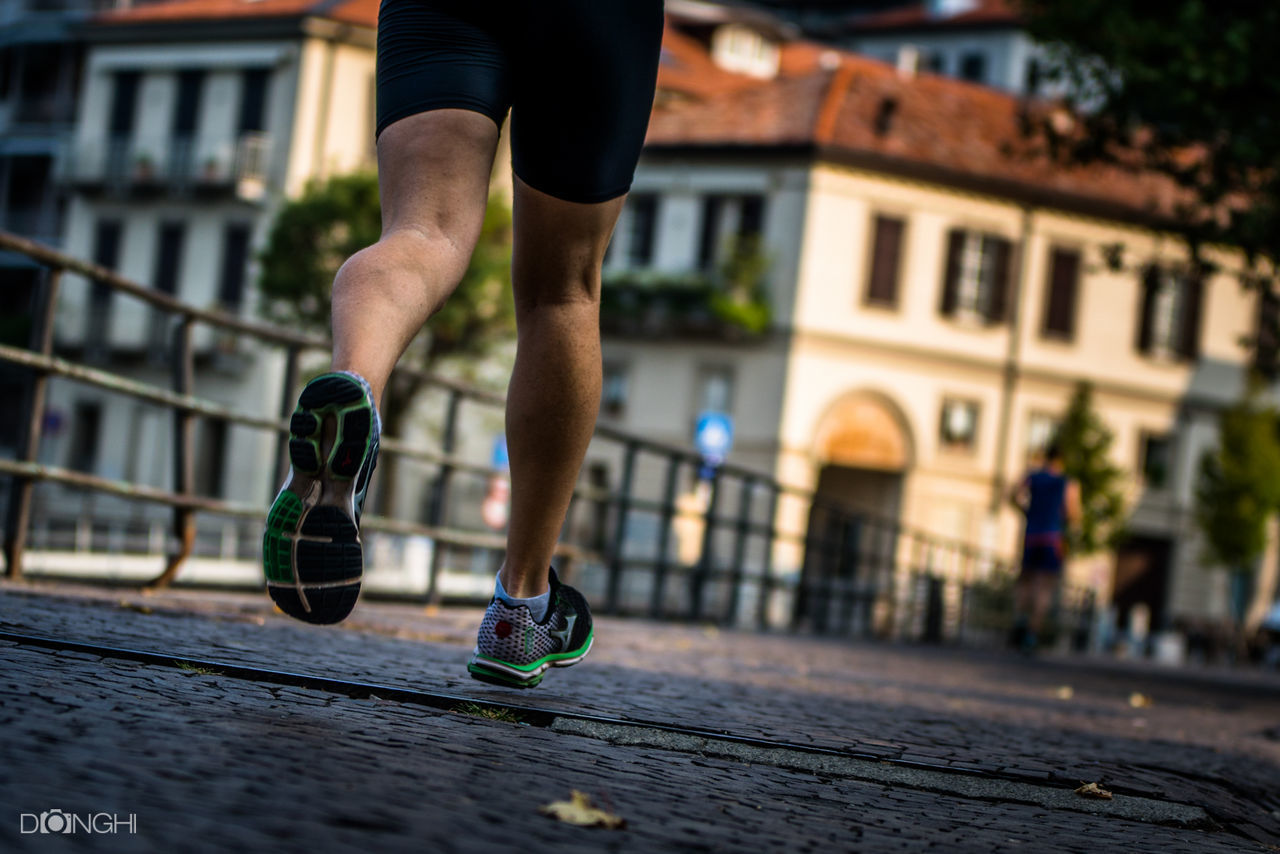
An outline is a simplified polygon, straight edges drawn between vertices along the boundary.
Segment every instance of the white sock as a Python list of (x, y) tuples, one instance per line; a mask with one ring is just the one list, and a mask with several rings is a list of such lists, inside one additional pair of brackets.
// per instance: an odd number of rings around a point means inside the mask
[(535, 622), (540, 622), (545, 618), (550, 602), (550, 589), (536, 597), (521, 599), (512, 597), (507, 594), (503, 587), (499, 573), (495, 580), (495, 597), (511, 607), (522, 606), (528, 608)]
[[(367, 380), (362, 376), (354, 372), (345, 370), (334, 372), (351, 377), (359, 383), (369, 395), (371, 400), (373, 399), (371, 387)], [(382, 423), (380, 414), (376, 400), (373, 400), (374, 424), (376, 435), (381, 436)]]

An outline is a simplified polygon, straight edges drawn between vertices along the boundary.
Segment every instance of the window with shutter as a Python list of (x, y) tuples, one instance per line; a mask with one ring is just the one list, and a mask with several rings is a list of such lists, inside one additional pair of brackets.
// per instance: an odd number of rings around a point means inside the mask
[(946, 269), (941, 310), (943, 315), (974, 323), (994, 324), (1006, 321), (1012, 268), (1012, 243), (1007, 239), (993, 235), (953, 229), (949, 234)]
[(965, 234), (962, 230), (952, 229), (948, 234), (948, 246), (942, 291), (941, 312), (944, 316), (951, 317), (956, 314), (958, 306), (958, 298), (961, 258), (965, 245)]
[(898, 297), (898, 283), (904, 222), (900, 219), (883, 216), (875, 216), (874, 223), (871, 267), (865, 298), (865, 303), (896, 308)]
[(1075, 315), (1080, 273), (1080, 253), (1075, 250), (1054, 247), (1051, 251), (1042, 332), (1042, 337), (1070, 341), (1074, 338)]
[(651, 194), (635, 194), (628, 201), (631, 217), (630, 223), (628, 260), (631, 267), (647, 267), (653, 262), (657, 218), (658, 196)]
[(1280, 297), (1268, 288), (1259, 295), (1258, 306), (1258, 321), (1255, 336), (1254, 356), (1255, 368), (1264, 376), (1273, 380), (1280, 375)]
[(1138, 350), (1143, 354), (1166, 360), (1194, 360), (1199, 356), (1204, 294), (1204, 282), (1199, 278), (1180, 271), (1165, 269), (1153, 265), (1148, 267), (1143, 277), (1141, 312), (1138, 337)]

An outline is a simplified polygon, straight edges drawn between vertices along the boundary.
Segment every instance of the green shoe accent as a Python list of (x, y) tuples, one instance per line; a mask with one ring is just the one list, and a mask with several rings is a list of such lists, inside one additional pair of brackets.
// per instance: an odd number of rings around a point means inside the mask
[(488, 668), (477, 662), (473, 662), (468, 665), (468, 672), (478, 680), (509, 687), (522, 688), (534, 688), (544, 679), (545, 671), (537, 673), (533, 678), (526, 680), (520, 680), (506, 673)]
[(297, 529), (298, 522), (303, 512), (303, 505), (300, 497), (285, 489), (280, 493), (268, 514), (263, 538), (263, 558), (264, 572), (267, 582), (294, 583), (292, 567), (292, 536)]

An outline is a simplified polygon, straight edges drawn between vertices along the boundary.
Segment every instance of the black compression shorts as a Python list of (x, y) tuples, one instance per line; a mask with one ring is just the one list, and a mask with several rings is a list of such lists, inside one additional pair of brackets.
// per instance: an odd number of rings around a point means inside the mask
[(377, 31), (377, 134), (399, 119), (435, 109), (460, 108), (481, 112), (500, 126), (510, 108), (512, 161), (515, 174), (531, 187), (566, 201), (594, 203), (622, 196), (630, 187), (651, 112), (663, 26), (663, 0), (382, 0)]

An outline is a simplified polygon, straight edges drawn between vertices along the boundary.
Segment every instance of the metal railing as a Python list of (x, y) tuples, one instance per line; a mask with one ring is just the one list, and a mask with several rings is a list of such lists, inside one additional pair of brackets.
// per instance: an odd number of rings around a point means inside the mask
[(248, 132), (237, 135), (142, 136), (134, 135), (78, 140), (72, 147), (60, 177), (78, 184), (101, 185), (116, 193), (150, 190), (182, 195), (198, 192), (232, 192), (247, 202), (261, 200), (268, 176), (271, 137), (261, 132)]
[[(999, 634), (1009, 608), (988, 590), (1008, 587), (1009, 568), (998, 556), (842, 505), (736, 465), (722, 465), (707, 471), (695, 452), (599, 424), (588, 457), (587, 482), (578, 484), (557, 553), (562, 573), (573, 576), (601, 612), (774, 628), (784, 626), (831, 634), (942, 640), (990, 640)], [(255, 530), (267, 508), (196, 492), (194, 434), (196, 419), (215, 419), (276, 437), (275, 484), (287, 472), (287, 434), (304, 353), (329, 349), (324, 339), (209, 309), (202, 309), (31, 241), (0, 232), (0, 248), (24, 254), (47, 270), (34, 301), (30, 347), (0, 346), (0, 362), (31, 372), (15, 460), (0, 459), (0, 475), (12, 479), (4, 544), (8, 576), (20, 577), (32, 521), (32, 493), (38, 482), (171, 508), (173, 541), (162, 571), (150, 584), (170, 584), (194, 550), (197, 516), (220, 516)], [(458, 452), (464, 405), (500, 412), (505, 400), (499, 395), (432, 375), (417, 376), (444, 399), (443, 420), (435, 448), (412, 446), (396, 436), (382, 439), (383, 454), (431, 469), (424, 521), (366, 514), (362, 530), (432, 541), (424, 598), (439, 601), (441, 572), (461, 564), (495, 569), (506, 542), (501, 533), (457, 521), (478, 515), (462, 498), (502, 473)], [(50, 378), (84, 384), (173, 412), (172, 488), (121, 480), (38, 462)], [(76, 274), (172, 317), (172, 380), (165, 388), (68, 360), (55, 353), (54, 318), (63, 273)], [(193, 328), (211, 326), (221, 335), (245, 336), (285, 352), (282, 398), (275, 413), (245, 412), (198, 397)], [(75, 542), (102, 540), (90, 530), (74, 534)], [(232, 551), (239, 535), (229, 528), (222, 539)], [(614, 484), (603, 467), (608, 463), (619, 473)], [(155, 548), (154, 529), (140, 538)]]

